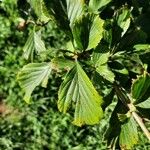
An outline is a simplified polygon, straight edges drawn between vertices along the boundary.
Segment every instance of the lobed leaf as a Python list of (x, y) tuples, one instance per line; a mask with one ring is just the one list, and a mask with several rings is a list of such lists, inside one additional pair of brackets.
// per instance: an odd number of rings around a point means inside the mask
[(81, 126), (85, 124), (91, 125), (99, 123), (99, 120), (102, 118), (103, 114), (102, 108), (100, 106), (102, 102), (102, 97), (98, 94), (90, 80), (86, 74), (78, 63), (76, 63), (76, 64), (70, 71), (67, 75), (65, 79), (61, 85), (58, 94), (58, 109), (62, 112), (66, 113), (69, 108), (74, 104), (75, 106), (74, 120), (73, 123), (78, 126)]
[(17, 80), (19, 81), (20, 85), (25, 92), (24, 100), (28, 103), (30, 102), (30, 98), (32, 93), (35, 88), (36, 87), (40, 85), (41, 83), (42, 87), (46, 87), (47, 85), (48, 79), (51, 72), (51, 64), (49, 63), (31, 63), (29, 64), (24, 66), (20, 72), (18, 73)]

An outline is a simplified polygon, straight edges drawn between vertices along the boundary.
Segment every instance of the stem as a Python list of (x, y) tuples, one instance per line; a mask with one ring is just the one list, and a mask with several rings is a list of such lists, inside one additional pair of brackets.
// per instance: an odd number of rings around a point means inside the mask
[(127, 95), (126, 93), (125, 95), (125, 93), (121, 87), (118, 86), (120, 85), (115, 84), (114, 87), (117, 95), (124, 105), (128, 108), (135, 120), (141, 128), (144, 133), (150, 142), (150, 133), (143, 122), (141, 117), (135, 112), (136, 110), (135, 106), (131, 103), (131, 101)]
[(141, 128), (144, 133), (149, 140), (150, 142), (150, 133), (144, 124), (141, 117), (135, 112), (132, 112), (132, 115)]

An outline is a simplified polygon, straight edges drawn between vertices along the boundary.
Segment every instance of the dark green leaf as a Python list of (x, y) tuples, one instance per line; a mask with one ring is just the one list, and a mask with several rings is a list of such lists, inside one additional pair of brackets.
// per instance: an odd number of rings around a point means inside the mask
[(135, 100), (135, 102), (136, 104), (140, 102), (143, 102), (145, 99), (145, 94), (147, 98), (150, 96), (149, 87), (150, 89), (150, 75), (148, 73), (144, 72), (144, 74), (140, 76), (135, 80), (134, 81), (132, 85), (132, 91), (131, 89), (132, 95), (132, 96)]
[(88, 50), (96, 47), (100, 41), (102, 37), (103, 29), (103, 20), (100, 19), (99, 16), (89, 14), (85, 14), (87, 15), (84, 15), (75, 21), (74, 26), (72, 28), (73, 36), (75, 41), (74, 42), (75, 47), (81, 51), (86, 50)]

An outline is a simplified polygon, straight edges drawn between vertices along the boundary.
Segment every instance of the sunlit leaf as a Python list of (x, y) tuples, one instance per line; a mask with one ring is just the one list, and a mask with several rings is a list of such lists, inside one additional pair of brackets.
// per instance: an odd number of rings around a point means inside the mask
[(141, 108), (150, 109), (150, 96), (148, 99), (136, 105), (137, 106)]
[(105, 65), (101, 65), (96, 68), (96, 70), (102, 77), (111, 82), (114, 82), (115, 75), (114, 74), (109, 68), (107, 64), (103, 64)]
[(40, 32), (36, 32), (33, 30), (30, 34), (28, 38), (26, 43), (25, 44), (24, 49), (23, 47), (24, 55), (25, 59), (29, 59), (33, 60), (34, 54), (36, 52), (38, 54), (44, 51), (46, 51), (45, 45), (43, 41), (42, 42)]
[(127, 122), (126, 122), (122, 125), (121, 126), (121, 132), (119, 138), (119, 143), (121, 148), (127, 150), (132, 149), (132, 148), (136, 143), (137, 145), (138, 139), (138, 135), (137, 126), (135, 121), (133, 117), (129, 118)]
[(17, 78), (20, 84), (20, 85), (25, 92), (24, 100), (28, 103), (30, 102), (30, 98), (32, 93), (35, 88), (36, 87), (41, 84), (43, 88), (44, 87), (48, 86), (47, 85), (48, 79), (51, 72), (51, 64), (49, 63), (31, 63), (23, 67), (21, 71), (18, 74)]
[(68, 18), (70, 21), (70, 25), (71, 27), (74, 22), (74, 20), (75, 20), (80, 16), (81, 16), (83, 11), (84, 5), (84, 0), (66, 0), (67, 4), (67, 10)]
[(29, 2), (32, 8), (34, 9), (35, 13), (39, 19), (40, 21), (45, 23), (49, 21), (50, 18), (48, 16), (46, 12), (43, 0), (29, 0)]
[(99, 9), (101, 11), (107, 4), (111, 2), (111, 0), (90, 0), (89, 3), (89, 5), (90, 9), (94, 11), (95, 12), (97, 12)]
[(128, 29), (130, 25), (131, 20), (130, 16), (130, 12), (128, 8), (125, 7), (123, 8), (118, 11), (117, 22), (118, 26), (122, 28), (123, 32), (122, 30), (122, 36), (125, 34)]
[(100, 106), (102, 102), (102, 97), (98, 94), (87, 75), (86, 74), (78, 63), (76, 63), (76, 64), (70, 71), (67, 75), (61, 86), (59, 90), (58, 96), (59, 98), (58, 103), (58, 107), (60, 111), (66, 113), (68, 109), (72, 106), (76, 107), (75, 108), (74, 119), (73, 123), (78, 126), (81, 126), (85, 124), (91, 125), (99, 123), (99, 121), (102, 117), (103, 116), (103, 112)]

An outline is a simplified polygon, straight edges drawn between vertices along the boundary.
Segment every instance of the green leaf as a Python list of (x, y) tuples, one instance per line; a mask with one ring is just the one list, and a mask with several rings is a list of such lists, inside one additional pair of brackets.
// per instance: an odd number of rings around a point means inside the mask
[(67, 5), (66, 0), (58, 0), (60, 1), (52, 0), (43, 0), (44, 4), (44, 7), (46, 11), (45, 12), (49, 15), (52, 20), (56, 22), (56, 23), (59, 27), (61, 29), (67, 33), (68, 35), (68, 36), (72, 37), (70, 26), (70, 24), (67, 13)]
[(124, 122), (129, 118), (131, 117), (131, 114), (129, 110), (126, 114), (122, 114), (118, 113), (117, 116), (118, 114), (118, 118), (120, 122)]
[(137, 145), (138, 139), (138, 135), (137, 126), (135, 121), (133, 117), (132, 116), (129, 120), (122, 125), (121, 126), (121, 132), (119, 138), (119, 143), (121, 148), (124, 149), (128, 149), (126, 150), (132, 149), (132, 148), (136, 143)]
[(90, 0), (89, 2), (89, 6), (92, 11), (97, 12), (99, 9), (101, 11), (107, 4), (111, 2), (111, 0)]
[(43, 0), (29, 0), (29, 2), (32, 8), (34, 9), (35, 13), (39, 19), (40, 21), (45, 23), (49, 21), (50, 18), (49, 17), (46, 12), (46, 11)]
[(70, 108), (72, 104), (75, 108), (74, 120), (73, 123), (78, 126), (81, 126), (85, 124), (91, 125), (99, 123), (99, 120), (102, 118), (103, 114), (102, 108), (100, 106), (102, 103), (102, 97), (98, 94), (90, 80), (86, 74), (78, 63), (76, 63), (76, 64), (70, 71), (67, 75), (65, 79), (61, 85), (58, 94), (58, 109), (62, 112), (66, 113), (69, 108)]
[(66, 0), (67, 6), (67, 10), (68, 18), (70, 21), (70, 25), (72, 28), (72, 26), (74, 22), (78, 17), (82, 15), (84, 7), (84, 0)]
[(103, 25), (104, 21), (99, 18), (100, 17), (95, 15), (89, 14), (87, 14), (80, 17), (80, 18), (75, 21), (73, 26), (72, 29), (73, 36), (75, 41), (74, 42), (75, 47), (81, 51), (85, 50), (89, 50), (96, 47), (100, 41), (102, 37), (103, 29)]
[(55, 20), (58, 26), (62, 29), (68, 34), (68, 32), (70, 36), (72, 36), (70, 32), (71, 32), (70, 27), (72, 27), (72, 26), (74, 22), (78, 17), (82, 15), (84, 8), (85, 3), (84, 0), (62, 0), (58, 1), (54, 0), (49, 1), (47, 0), (43, 0), (44, 2), (45, 7), (43, 7), (47, 9), (46, 14), (48, 11), (49, 15), (50, 17), (51, 15), (52, 20)]
[(150, 109), (150, 96), (148, 99), (136, 105), (135, 106), (146, 109)]
[(24, 49), (23, 47), (24, 55), (25, 59), (29, 59), (33, 60), (34, 55), (34, 51), (38, 54), (44, 51), (46, 51), (45, 45), (43, 41), (42, 42), (40, 32), (35, 32), (34, 30), (32, 31), (31, 32), (28, 38), (26, 43), (25, 44)]
[(128, 29), (130, 25), (131, 20), (130, 16), (130, 12), (128, 8), (124, 7), (125, 8), (120, 9), (118, 12), (117, 18), (116, 16), (118, 26), (122, 28), (120, 29), (124, 30), (122, 32), (122, 36), (125, 34)]
[(141, 102), (148, 98), (150, 95), (149, 91), (150, 89), (150, 75), (148, 73), (144, 72), (144, 74), (140, 76), (135, 80), (134, 81), (132, 85), (131, 91), (132, 95), (132, 96), (135, 100), (135, 102), (136, 104)]
[(105, 65), (101, 65), (96, 68), (96, 71), (105, 79), (113, 83), (114, 81), (115, 75), (114, 74), (109, 68), (107, 64), (103, 64)]
[(141, 53), (139, 54), (144, 53), (150, 52), (150, 45), (148, 44), (138, 44), (133, 47), (134, 48), (136, 53)]
[(100, 44), (94, 51), (92, 55), (92, 60), (96, 69), (97, 72), (105, 79), (111, 82), (114, 82), (115, 75), (114, 74), (109, 68), (107, 63), (109, 59), (110, 53), (108, 52), (109, 48), (108, 50), (107, 46)]
[(30, 98), (32, 93), (35, 88), (36, 87), (41, 84), (43, 86), (41, 87), (46, 87), (50, 73), (51, 73), (51, 64), (49, 63), (31, 63), (23, 67), (21, 71), (18, 73), (17, 80), (18, 80), (20, 85), (25, 92), (24, 100), (28, 103), (30, 102)]
[(109, 48), (105, 45), (100, 43), (94, 50), (92, 54), (92, 58), (91, 58), (94, 65), (96, 67), (100, 65), (102, 65), (108, 62), (110, 54), (109, 52)]
[(60, 58), (55, 58), (52, 60), (53, 68), (57, 70), (63, 70), (61, 69), (69, 70), (75, 65), (74, 61), (68, 60), (65, 58), (58, 57)]

